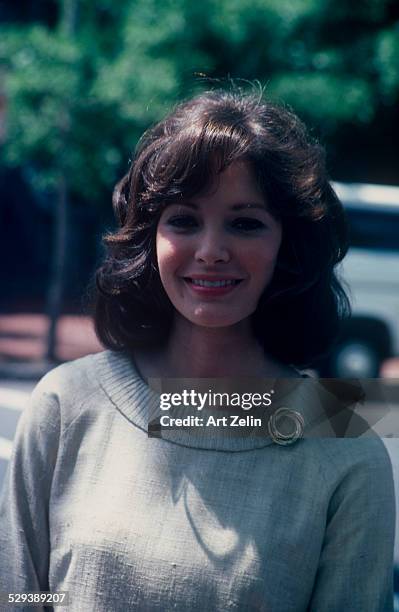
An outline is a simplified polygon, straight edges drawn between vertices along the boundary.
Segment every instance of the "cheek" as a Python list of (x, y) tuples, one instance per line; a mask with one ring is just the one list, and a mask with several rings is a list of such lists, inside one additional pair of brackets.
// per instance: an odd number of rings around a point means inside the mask
[(177, 270), (183, 263), (186, 258), (185, 250), (178, 239), (166, 236), (159, 233), (156, 240), (156, 248), (158, 267), (161, 277), (162, 278), (164, 274), (169, 274)]
[(268, 245), (265, 248), (265, 244), (257, 245), (247, 249), (244, 255), (247, 267), (251, 272), (254, 279), (256, 278), (260, 283), (264, 283), (265, 281), (269, 281), (273, 274), (277, 259), (279, 247), (279, 242)]

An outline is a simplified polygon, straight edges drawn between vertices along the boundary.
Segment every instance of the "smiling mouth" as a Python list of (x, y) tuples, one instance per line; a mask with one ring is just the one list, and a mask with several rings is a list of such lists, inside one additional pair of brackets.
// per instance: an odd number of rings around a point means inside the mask
[(184, 280), (189, 283), (196, 287), (215, 288), (223, 288), (232, 287), (237, 285), (242, 282), (242, 279), (225, 279), (212, 281), (203, 279), (194, 279), (185, 277)]

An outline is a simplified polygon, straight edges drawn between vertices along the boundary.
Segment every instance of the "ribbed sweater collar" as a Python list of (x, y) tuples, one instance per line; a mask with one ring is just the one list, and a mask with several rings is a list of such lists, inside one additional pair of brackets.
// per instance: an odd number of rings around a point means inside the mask
[[(139, 374), (132, 360), (127, 354), (122, 352), (105, 351), (95, 356), (95, 373), (102, 388), (117, 410), (127, 418), (132, 424), (148, 434), (149, 425), (159, 413), (160, 395), (148, 386)], [(184, 428), (169, 429), (164, 427), (158, 436), (167, 442), (198, 449), (216, 451), (239, 452), (262, 448), (274, 443), (267, 433), (250, 434), (249, 428), (213, 427), (195, 427), (190, 429)], [(207, 413), (205, 408), (201, 415), (206, 417)]]

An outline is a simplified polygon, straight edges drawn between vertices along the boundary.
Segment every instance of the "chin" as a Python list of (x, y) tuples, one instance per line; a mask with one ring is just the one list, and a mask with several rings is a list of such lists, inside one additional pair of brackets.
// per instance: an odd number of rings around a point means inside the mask
[(235, 321), (232, 321), (232, 322), (224, 320), (223, 321), (217, 320), (202, 320), (200, 321), (191, 321), (191, 322), (199, 327), (206, 328), (214, 329), (221, 328), (226, 328), (231, 327), (237, 324), (239, 322)]
[(226, 328), (235, 326), (241, 323), (245, 320), (247, 320), (250, 314), (246, 313), (242, 315), (232, 316), (231, 313), (209, 313), (201, 312), (185, 318), (198, 327), (210, 328), (214, 329), (219, 328)]

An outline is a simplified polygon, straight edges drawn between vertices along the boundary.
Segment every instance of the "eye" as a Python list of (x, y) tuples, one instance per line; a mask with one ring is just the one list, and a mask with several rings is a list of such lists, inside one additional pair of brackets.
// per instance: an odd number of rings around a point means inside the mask
[(264, 223), (258, 219), (250, 217), (240, 217), (235, 219), (231, 224), (233, 229), (237, 230), (241, 232), (247, 232), (258, 231), (266, 228)]
[(173, 216), (167, 220), (167, 225), (171, 226), (178, 230), (189, 230), (193, 229), (197, 227), (197, 221), (194, 216), (190, 215), (177, 215)]

